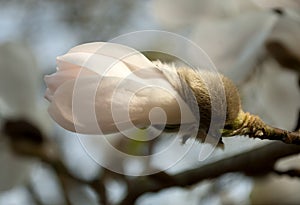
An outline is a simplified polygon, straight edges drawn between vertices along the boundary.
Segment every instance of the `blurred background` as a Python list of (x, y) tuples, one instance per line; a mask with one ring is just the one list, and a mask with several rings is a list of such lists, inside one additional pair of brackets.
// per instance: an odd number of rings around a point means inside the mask
[[(250, 1), (238, 0), (226, 0), (222, 1), (212, 0), (153, 0), (141, 1), (125, 0), (99, 1), (93, 0), (82, 1), (76, 0), (12, 0), (8, 1), (0, 0), (0, 122), (1, 130), (0, 137), (0, 205), (53, 204), (117, 204), (127, 195), (127, 177), (117, 175), (98, 165), (85, 151), (76, 136), (56, 125), (47, 114), (48, 103), (43, 97), (45, 89), (42, 76), (55, 72), (56, 64), (55, 57), (65, 53), (71, 48), (82, 43), (98, 41), (107, 41), (122, 34), (142, 30), (160, 30), (173, 32), (194, 41), (210, 56), (219, 71), (233, 80), (240, 89), (244, 110), (258, 115), (269, 124), (289, 130), (299, 129), (300, 89), (300, 1), (296, 0), (254, 0)], [(237, 173), (229, 173), (212, 180), (205, 180), (187, 188), (174, 187), (155, 193), (146, 193), (137, 199), (136, 205), (163, 204), (300, 204), (300, 179), (270, 173), (256, 178)], [(208, 160), (198, 162), (197, 147), (189, 153), (184, 160), (165, 172), (171, 175), (265, 145), (270, 142), (238, 137), (224, 139), (225, 150), (217, 149)], [(107, 153), (107, 161), (121, 166), (125, 169), (139, 169), (143, 172), (143, 166), (160, 167), (158, 162), (120, 162), (121, 159), (110, 159)], [(279, 169), (300, 168), (300, 156), (294, 155), (275, 164)], [(130, 153), (138, 152), (136, 146), (128, 146), (135, 150), (126, 150)], [(159, 54), (154, 58), (170, 61)], [(156, 146), (163, 146), (166, 141), (160, 141)], [(157, 43), (157, 50), (163, 44)], [(94, 189), (102, 190), (102, 195), (98, 192)], [(119, 138), (114, 143), (121, 143)]]

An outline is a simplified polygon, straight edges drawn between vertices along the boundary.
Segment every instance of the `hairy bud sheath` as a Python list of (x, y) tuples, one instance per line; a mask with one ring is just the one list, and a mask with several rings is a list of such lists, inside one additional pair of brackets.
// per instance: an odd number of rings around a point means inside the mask
[[(186, 68), (182, 68), (177, 71), (181, 79), (183, 79), (189, 86), (192, 90), (196, 98), (199, 107), (200, 117), (200, 130), (204, 130), (206, 134), (211, 120), (212, 107), (211, 104), (211, 98), (218, 99), (217, 96), (212, 96), (209, 92), (206, 85), (215, 86), (217, 81), (221, 79), (222, 85), (224, 86), (226, 101), (226, 119), (222, 135), (225, 136), (246, 135), (250, 137), (263, 139), (278, 140), (288, 143), (295, 144), (300, 144), (300, 132), (291, 132), (272, 127), (266, 124), (257, 116), (243, 112), (238, 90), (231, 80), (220, 74), (211, 73), (206, 71), (196, 71)], [(219, 88), (213, 87), (212, 90), (215, 90)], [(199, 137), (203, 139), (203, 136)]]
[[(220, 81), (219, 85), (224, 86), (226, 101), (227, 106), (226, 111), (226, 120), (225, 125), (230, 123), (237, 118), (239, 112), (241, 108), (241, 104), (239, 95), (238, 91), (236, 87), (231, 80), (220, 74), (216, 74), (211, 72), (206, 71), (202, 71), (198, 72), (191, 69), (186, 68), (182, 68), (177, 71), (181, 79), (183, 79), (187, 83), (194, 93), (198, 104), (201, 117), (203, 116), (202, 120), (206, 123), (207, 121), (210, 122), (210, 115), (212, 107), (211, 104), (213, 98), (218, 100), (218, 96), (211, 96), (215, 93), (209, 92), (208, 87), (209, 85), (214, 86), (219, 84), (215, 82)], [(218, 88), (210, 87), (210, 90), (216, 90), (220, 88)]]
[[(188, 68), (178, 68), (177, 71), (178, 75), (190, 88), (194, 94), (198, 105), (200, 117), (200, 121), (198, 135), (198, 139), (203, 140), (208, 133), (209, 129), (213, 127), (212, 133), (216, 138), (219, 133), (219, 130), (228, 125), (232, 124), (236, 118), (237, 118), (241, 108), (241, 104), (239, 94), (237, 89), (235, 85), (229, 79), (224, 76), (220, 74), (203, 70), (196, 71), (192, 69)], [(217, 115), (212, 120), (212, 111)], [(223, 107), (224, 113), (222, 110)]]

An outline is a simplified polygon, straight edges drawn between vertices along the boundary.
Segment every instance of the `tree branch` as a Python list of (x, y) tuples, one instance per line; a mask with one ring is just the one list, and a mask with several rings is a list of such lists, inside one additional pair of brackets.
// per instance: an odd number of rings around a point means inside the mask
[(158, 183), (151, 180), (147, 177), (139, 177), (134, 179), (130, 181), (130, 185), (129, 187), (128, 194), (120, 204), (121, 205), (126, 205), (133, 204), (138, 197), (147, 192), (156, 192), (161, 190), (167, 188), (175, 186), (186, 187), (197, 183), (203, 180), (215, 178), (223, 174), (230, 172), (241, 172), (251, 176), (263, 175), (273, 170), (274, 165), (277, 160), (284, 157), (295, 154), (300, 153), (300, 146), (294, 145), (290, 145), (284, 144), (280, 142), (274, 142), (274, 143), (249, 151), (224, 159), (190, 170), (185, 171), (172, 176), (173, 181), (168, 181), (168, 183)]
[(300, 169), (292, 169), (290, 170), (284, 171), (274, 170), (275, 173), (279, 175), (286, 175), (292, 177), (298, 177), (299, 179), (300, 175)]

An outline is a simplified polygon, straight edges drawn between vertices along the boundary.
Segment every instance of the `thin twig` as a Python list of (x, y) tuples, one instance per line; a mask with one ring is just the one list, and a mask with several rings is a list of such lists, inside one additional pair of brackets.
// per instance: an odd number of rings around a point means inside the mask
[(95, 180), (91, 182), (90, 181), (90, 186), (98, 193), (99, 197), (99, 204), (105, 205), (109, 205), (109, 203), (107, 199), (107, 194), (105, 186), (103, 182), (102, 178), (98, 178), (100, 179)]
[(68, 188), (68, 178), (63, 174), (59, 172), (57, 172), (57, 173), (59, 180), (60, 183), (63, 191), (63, 193), (65, 200), (66, 205), (72, 205), (72, 204), (69, 197)]

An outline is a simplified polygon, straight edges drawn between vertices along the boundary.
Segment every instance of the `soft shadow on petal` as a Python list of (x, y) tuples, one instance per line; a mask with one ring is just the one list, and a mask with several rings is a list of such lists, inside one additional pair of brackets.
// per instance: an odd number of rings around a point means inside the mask
[(61, 126), (67, 130), (75, 132), (75, 128), (74, 126), (72, 112), (72, 91), (74, 87), (74, 80), (68, 81), (70, 82), (65, 83), (58, 88), (55, 93), (52, 97), (51, 99), (52, 99), (51, 103), (48, 109), (48, 112), (53, 119)]

